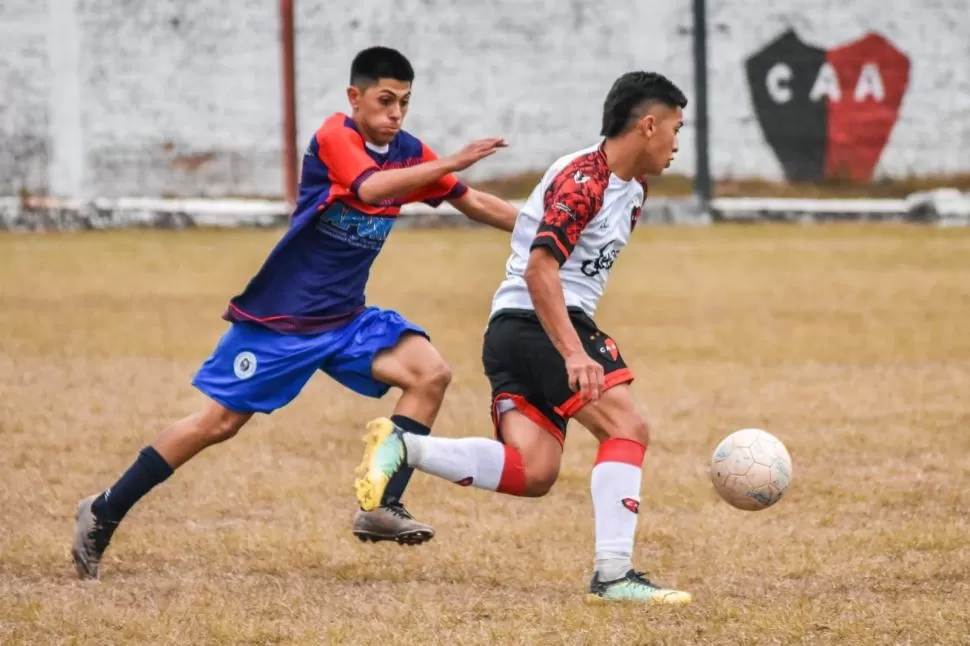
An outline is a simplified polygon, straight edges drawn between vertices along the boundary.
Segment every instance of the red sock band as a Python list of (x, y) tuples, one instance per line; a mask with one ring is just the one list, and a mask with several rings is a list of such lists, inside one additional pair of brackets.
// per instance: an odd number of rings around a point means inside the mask
[(504, 446), (505, 455), (503, 468), (497, 490), (499, 492), (518, 496), (522, 495), (526, 487), (526, 482), (524, 465), (522, 457), (517, 450), (507, 445)]
[(644, 459), (646, 446), (634, 440), (621, 438), (608, 438), (600, 444), (596, 459), (596, 464), (607, 462), (616, 462), (628, 464), (641, 468)]

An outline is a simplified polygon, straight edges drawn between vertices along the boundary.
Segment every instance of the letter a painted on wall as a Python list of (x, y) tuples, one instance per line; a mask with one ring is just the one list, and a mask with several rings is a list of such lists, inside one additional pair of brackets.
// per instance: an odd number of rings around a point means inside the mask
[(859, 182), (869, 181), (898, 118), (900, 106), (909, 82), (910, 60), (883, 37), (873, 32), (858, 40), (827, 51), (803, 42), (792, 29), (747, 59), (746, 68), (753, 105), (766, 139), (781, 163), (788, 181), (814, 181), (839, 178)]

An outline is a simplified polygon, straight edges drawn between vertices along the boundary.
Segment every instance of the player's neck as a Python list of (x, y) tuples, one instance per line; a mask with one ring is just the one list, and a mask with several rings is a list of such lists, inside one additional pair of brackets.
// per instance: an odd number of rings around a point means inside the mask
[(603, 150), (607, 160), (607, 165), (610, 171), (620, 179), (624, 181), (629, 181), (638, 176), (637, 159), (636, 151), (630, 149), (630, 147), (625, 145), (623, 141), (618, 139), (606, 139), (603, 144)]
[(351, 116), (351, 119), (354, 123), (358, 131), (362, 136), (365, 142), (377, 152), (381, 152), (387, 149), (387, 144), (382, 144), (378, 143), (361, 122), (355, 116)]

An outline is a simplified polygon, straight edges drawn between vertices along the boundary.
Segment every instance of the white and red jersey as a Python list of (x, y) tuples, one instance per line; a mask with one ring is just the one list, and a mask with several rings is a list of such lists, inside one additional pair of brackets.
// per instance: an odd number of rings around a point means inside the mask
[(506, 265), (506, 277), (494, 295), (490, 317), (502, 309), (535, 310), (524, 277), (531, 250), (539, 246), (548, 248), (560, 263), (560, 275), (567, 308), (580, 308), (591, 318), (604, 291), (609, 272), (621, 249), (626, 245), (639, 217), (647, 188), (639, 179), (625, 181), (610, 172), (601, 143), (559, 158), (551, 165), (519, 213), (511, 238), (511, 254)]

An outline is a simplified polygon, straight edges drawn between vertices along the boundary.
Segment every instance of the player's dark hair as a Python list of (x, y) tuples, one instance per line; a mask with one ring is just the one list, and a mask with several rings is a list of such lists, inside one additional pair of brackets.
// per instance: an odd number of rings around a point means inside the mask
[(386, 78), (409, 83), (414, 80), (414, 70), (408, 59), (396, 49), (380, 46), (375, 46), (359, 51), (351, 63), (350, 81), (351, 85), (364, 88), (377, 83), (379, 79)]
[(687, 99), (683, 92), (671, 81), (659, 73), (640, 71), (634, 71), (622, 75), (616, 80), (608, 93), (604, 102), (602, 125), (600, 135), (609, 138), (618, 136), (626, 132), (652, 103), (660, 103), (671, 108), (684, 108), (687, 104)]

